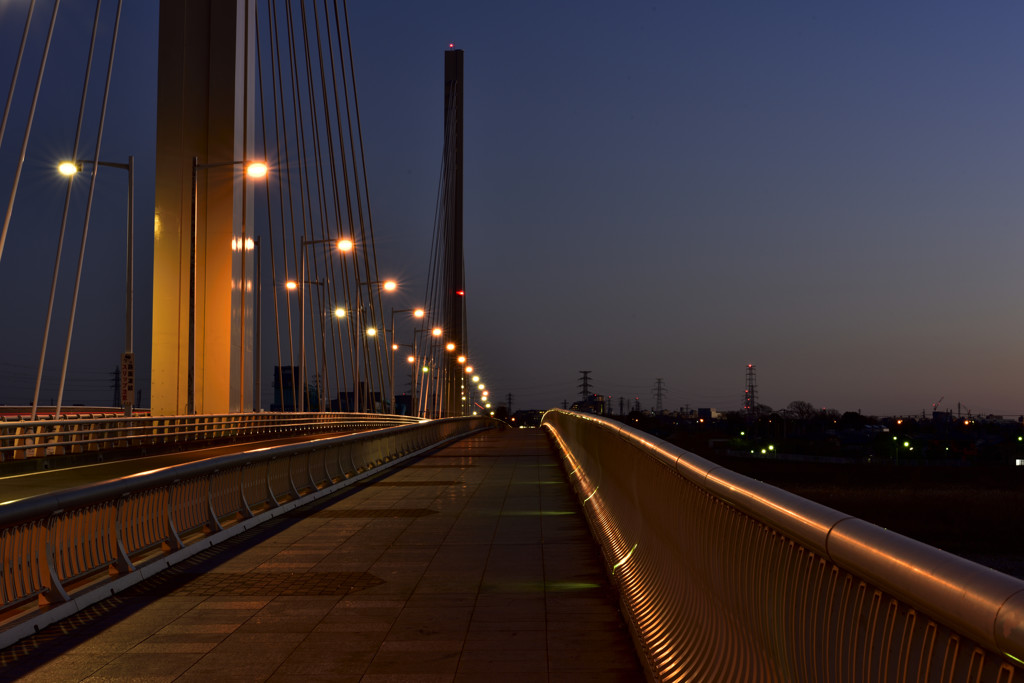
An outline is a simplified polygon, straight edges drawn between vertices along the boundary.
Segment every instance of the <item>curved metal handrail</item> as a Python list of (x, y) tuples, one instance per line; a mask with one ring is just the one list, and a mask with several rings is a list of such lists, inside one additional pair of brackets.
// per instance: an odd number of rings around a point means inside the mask
[(116, 417), (77, 419), (10, 420), (0, 422), (0, 462), (112, 449), (167, 444), (195, 443), (217, 439), (239, 439), (252, 440), (280, 435), (347, 429), (371, 429), (419, 422), (420, 418), (378, 414), (328, 413), (230, 413), (232, 414), (149, 417)]
[[(1008, 680), (1024, 674), (1024, 582), (732, 471), (637, 430), (605, 418), (556, 410), (546, 413), (542, 422), (560, 443), (589, 518), (623, 594), (623, 605), (653, 677), (664, 680), (693, 678), (726, 680), (741, 667), (746, 680), (868, 680), (916, 672), (926, 678), (941, 668), (942, 680)], [(712, 638), (692, 632), (695, 618), (722, 630)]]

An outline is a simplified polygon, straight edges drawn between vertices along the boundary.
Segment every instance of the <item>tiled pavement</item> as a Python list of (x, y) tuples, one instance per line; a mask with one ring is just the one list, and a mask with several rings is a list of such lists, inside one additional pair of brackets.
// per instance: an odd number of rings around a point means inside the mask
[(643, 681), (642, 672), (579, 506), (544, 431), (510, 430), (473, 436), (357, 488), (348, 489), (254, 529), (0, 653), (0, 679), (22, 678), (32, 681), (300, 681), (383, 682), (516, 681)]

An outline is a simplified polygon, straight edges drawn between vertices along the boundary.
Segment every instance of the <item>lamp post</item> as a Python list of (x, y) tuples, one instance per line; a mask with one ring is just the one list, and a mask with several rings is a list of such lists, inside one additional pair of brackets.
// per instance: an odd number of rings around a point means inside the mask
[[(300, 270), (300, 279), (298, 283), (292, 282), (287, 283), (288, 289), (298, 289), (306, 284), (316, 285), (324, 287), (324, 281), (306, 281), (306, 251), (308, 246), (320, 244), (335, 244), (338, 251), (344, 253), (351, 251), (354, 245), (350, 239), (342, 237), (335, 239), (301, 239)], [(302, 394), (301, 409), (305, 413), (306, 404), (305, 361), (305, 326), (304, 322), (305, 300), (305, 292), (303, 286), (300, 292), (300, 376)], [(334, 311), (336, 317), (344, 317), (344, 309), (339, 308)], [(325, 379), (326, 377), (326, 357), (325, 360)], [(321, 412), (323, 401), (321, 397)]]
[[(306, 412), (307, 403), (306, 398), (306, 386), (305, 373), (306, 369), (305, 360), (305, 296), (304, 285), (324, 286), (323, 281), (309, 281), (304, 279), (305, 269), (302, 268), (303, 279), (299, 281), (288, 281), (286, 284), (286, 289), (290, 290), (298, 290), (300, 298), (300, 358), (299, 379), (301, 395), (300, 408), (300, 412)], [(335, 315), (338, 315), (336, 310)]]
[(260, 412), (261, 408), (262, 376), (261, 357), (262, 316), (261, 311), (261, 261), (260, 236), (254, 236), (255, 262), (255, 289), (254, 293), (255, 303), (254, 325), (255, 329), (253, 357), (254, 355), (254, 383), (253, 392), (254, 396), (253, 407), (253, 412)]
[[(195, 414), (195, 338), (196, 316), (196, 266), (198, 203), (198, 170), (240, 165), (245, 165), (245, 176), (256, 179), (265, 177), (268, 171), (267, 163), (260, 161), (247, 161), (243, 160), (203, 164), (198, 164), (198, 157), (194, 156), (192, 160), (191, 191), (190, 250), (189, 273), (189, 314), (187, 392), (186, 412), (190, 415)], [(242, 343), (242, 365), (244, 370), (244, 339)], [(244, 329), (244, 303), (242, 309), (242, 325)], [(244, 237), (243, 233), (243, 265), (244, 263)], [(244, 298), (244, 283), (241, 294)], [(243, 185), (243, 207), (244, 205), (244, 189)], [(242, 410), (242, 402), (238, 407)]]
[[(391, 309), (391, 327), (392, 351), (397, 351), (400, 346), (404, 346), (393, 342), (396, 337), (395, 332), (395, 314), (409, 312), (413, 313), (414, 318), (421, 319), (425, 316), (425, 312), (423, 308), (417, 308), (413, 309)], [(392, 414), (395, 414), (395, 402), (394, 377), (395, 365), (393, 356), (389, 365), (389, 376), (391, 408)]]
[[(129, 155), (127, 163), (90, 160), (64, 161), (58, 167), (59, 172), (70, 177), (82, 170), (82, 165), (87, 164), (121, 169), (128, 171), (127, 248), (125, 298), (126, 302), (125, 347), (121, 364), (121, 406), (126, 417), (131, 415), (134, 403), (133, 317), (133, 298), (134, 202), (134, 155)], [(33, 404), (34, 412), (37, 400)]]
[[(356, 396), (356, 412), (361, 412), (362, 402), (362, 392), (360, 388), (360, 371), (359, 354), (362, 343), (362, 331), (360, 327), (360, 318), (362, 310), (361, 303), (361, 290), (363, 286), (381, 285), (383, 291), (392, 292), (397, 290), (397, 284), (395, 280), (388, 279), (383, 281), (379, 280), (365, 282), (357, 281), (356, 329), (357, 334), (355, 358), (354, 389)], [(367, 328), (368, 336), (376, 336), (376, 328)], [(379, 354), (378, 356), (378, 371), (379, 369)], [(385, 344), (387, 341), (385, 332)], [(390, 367), (390, 355), (388, 357)], [(368, 331), (372, 329), (372, 334)]]
[[(392, 351), (396, 352), (402, 347), (410, 349), (411, 353), (407, 358), (407, 362), (411, 365), (410, 390), (410, 395), (413, 399), (410, 403), (410, 415), (415, 414), (414, 408), (416, 380), (415, 382), (416, 372), (416, 349), (414, 344), (408, 344), (392, 342)], [(392, 413), (397, 414), (395, 408), (394, 383), (392, 378), (392, 390), (391, 394), (392, 400)]]

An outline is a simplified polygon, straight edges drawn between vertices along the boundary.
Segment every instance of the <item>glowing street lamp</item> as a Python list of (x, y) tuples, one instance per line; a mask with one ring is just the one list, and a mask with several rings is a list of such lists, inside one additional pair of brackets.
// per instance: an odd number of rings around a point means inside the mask
[(261, 161), (256, 161), (249, 163), (246, 167), (245, 172), (248, 177), (252, 179), (260, 179), (267, 176), (269, 168), (265, 162)]
[[(299, 382), (301, 393), (300, 410), (304, 413), (306, 408), (305, 355), (305, 291), (300, 294), (300, 378)], [(324, 287), (323, 281), (307, 281), (304, 279), (300, 282), (290, 280), (285, 283), (286, 290), (293, 291), (299, 290), (299, 284), (308, 285), (313, 285)], [(338, 310), (344, 311), (344, 309), (335, 309), (335, 316), (338, 317)], [(305, 274), (303, 267), (303, 279)]]
[[(131, 416), (134, 399), (133, 372), (129, 373), (127, 368), (134, 368), (133, 349), (133, 258), (134, 224), (133, 220), (134, 210), (134, 155), (129, 155), (127, 163), (87, 160), (69, 160), (61, 162), (58, 166), (58, 170), (61, 174), (70, 178), (82, 170), (85, 164), (122, 169), (128, 171), (127, 249), (125, 298), (126, 302), (125, 349), (122, 359), (122, 380), (128, 386), (121, 385), (122, 399), (122, 406), (125, 416)], [(33, 402), (33, 420), (38, 402), (39, 385), (37, 381), (36, 393)]]
[[(251, 179), (261, 179), (267, 176), (269, 168), (265, 161), (247, 160), (200, 164), (197, 156), (193, 156), (192, 163), (190, 253), (189, 278), (189, 328), (187, 382), (187, 401), (186, 410), (187, 414), (195, 414), (195, 339), (196, 317), (196, 262), (198, 206), (198, 170), (208, 169), (231, 166), (244, 165), (245, 176)], [(242, 350), (242, 365), (244, 368), (244, 344)], [(243, 207), (245, 204), (245, 192), (243, 187)], [(243, 215), (243, 238), (244, 236), (244, 213)], [(243, 317), (245, 306), (241, 307)], [(242, 409), (242, 401), (238, 408)], [(244, 317), (241, 325), (244, 327)], [(239, 373), (241, 378), (244, 373)], [(245, 262), (243, 257), (243, 269)]]
[[(361, 329), (359, 318), (362, 312), (361, 293), (363, 286), (380, 285), (384, 291), (393, 292), (397, 290), (398, 286), (397, 282), (392, 279), (363, 282), (356, 280), (356, 292), (357, 296), (356, 311), (356, 330)], [(359, 412), (362, 406), (362, 393), (359, 387), (360, 373), (359, 352), (362, 344), (362, 340), (357, 340), (355, 355), (355, 369), (353, 377), (354, 384), (353, 393), (356, 398), (356, 411)], [(393, 365), (391, 355), (385, 354), (388, 362), (388, 376), (393, 378)], [(377, 336), (377, 330), (374, 326), (366, 329), (366, 336), (373, 337)], [(386, 342), (386, 329), (384, 342)], [(381, 371), (378, 365), (378, 373)], [(381, 380), (383, 385), (383, 376)]]
[[(392, 342), (392, 351), (397, 351), (400, 345), (394, 342), (396, 338), (395, 317), (395, 313), (404, 313), (411, 312), (416, 319), (422, 319), (425, 315), (425, 310), (419, 307), (414, 309), (392, 309), (391, 314), (391, 322), (390, 331)], [(389, 374), (390, 394), (392, 410), (393, 413), (395, 404), (394, 400), (395, 394), (394, 385), (395, 381), (394, 374), (394, 365), (393, 360), (389, 358)], [(394, 282), (390, 280), (385, 282), (383, 286), (387, 288), (388, 282)]]

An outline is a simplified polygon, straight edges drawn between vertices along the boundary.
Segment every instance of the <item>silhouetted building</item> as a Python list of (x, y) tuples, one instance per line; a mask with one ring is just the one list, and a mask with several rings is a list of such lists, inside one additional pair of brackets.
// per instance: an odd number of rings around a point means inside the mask
[(283, 412), (295, 412), (297, 395), (295, 391), (295, 381), (299, 374), (299, 366), (275, 366), (273, 377), (273, 401), (270, 407), (270, 411)]
[(601, 415), (605, 414), (605, 398), (603, 395), (591, 394), (584, 400), (577, 401), (573, 403), (571, 409), (574, 411), (591, 413)]

